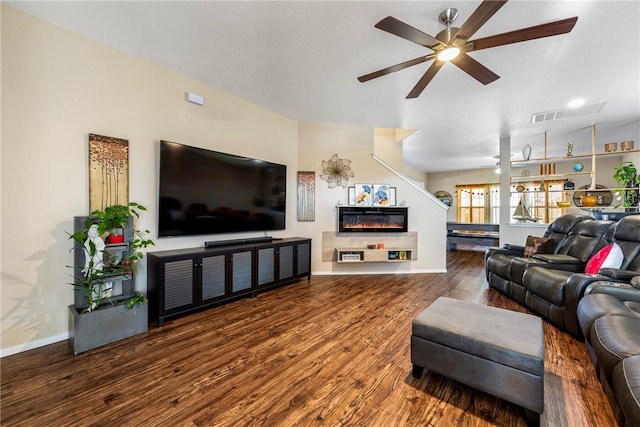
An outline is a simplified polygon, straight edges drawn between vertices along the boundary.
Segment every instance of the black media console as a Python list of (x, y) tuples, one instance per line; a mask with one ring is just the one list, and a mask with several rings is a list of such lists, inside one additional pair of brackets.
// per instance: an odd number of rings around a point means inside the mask
[(252, 296), (261, 291), (295, 281), (302, 277), (311, 278), (311, 239), (297, 238), (276, 239), (260, 237), (260, 240), (250, 239), (227, 241), (217, 246), (151, 252), (147, 254), (147, 279), (150, 321), (157, 321), (157, 325), (161, 326), (166, 318), (186, 313), (244, 296)]

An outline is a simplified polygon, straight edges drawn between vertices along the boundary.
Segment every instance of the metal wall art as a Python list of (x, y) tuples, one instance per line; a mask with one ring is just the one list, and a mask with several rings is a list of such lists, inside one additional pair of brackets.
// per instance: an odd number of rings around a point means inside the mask
[(320, 178), (328, 183), (328, 188), (334, 188), (341, 185), (343, 188), (347, 188), (349, 179), (354, 177), (354, 174), (350, 167), (351, 160), (345, 159), (340, 159), (337, 154), (333, 154), (330, 159), (322, 162), (322, 168), (323, 170)]

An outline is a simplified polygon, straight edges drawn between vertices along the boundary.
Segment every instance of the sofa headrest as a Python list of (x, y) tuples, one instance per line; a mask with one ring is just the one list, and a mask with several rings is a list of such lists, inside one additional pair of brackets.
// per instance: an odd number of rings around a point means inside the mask
[(577, 234), (585, 237), (600, 238), (606, 235), (606, 233), (610, 228), (614, 228), (618, 224), (614, 221), (608, 220), (593, 220), (591, 221), (586, 221), (579, 229)]
[(584, 220), (592, 220), (592, 218), (588, 216), (584, 215), (572, 214), (567, 214), (558, 218), (549, 225), (547, 232), (549, 234), (553, 233), (568, 234), (573, 228), (577, 224)]
[(631, 241), (640, 242), (640, 215), (630, 215), (624, 217), (620, 219), (615, 229), (614, 235), (614, 239), (617, 240)]

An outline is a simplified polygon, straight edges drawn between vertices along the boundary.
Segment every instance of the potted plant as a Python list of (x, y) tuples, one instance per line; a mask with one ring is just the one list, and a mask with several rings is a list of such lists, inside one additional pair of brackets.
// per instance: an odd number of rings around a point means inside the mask
[[(74, 228), (75, 232), (69, 236), (74, 242), (74, 279), (72, 284), (75, 289), (74, 304), (69, 306), (70, 314), (70, 343), (75, 354), (146, 331), (148, 326), (148, 310), (144, 296), (135, 292), (134, 285), (134, 273), (137, 264), (143, 257), (142, 249), (154, 244), (153, 240), (145, 238), (144, 234), (150, 232), (137, 230), (135, 221), (146, 208), (133, 202), (126, 205), (118, 205), (107, 207), (104, 211), (94, 210), (89, 217), (76, 217)], [(105, 243), (102, 238), (114, 233), (117, 228), (122, 230), (116, 234), (123, 236), (121, 242)]]
[[(124, 241), (123, 231), (127, 224), (130, 218), (139, 218), (140, 214), (139, 211), (146, 211), (145, 207), (135, 202), (131, 202), (126, 205), (114, 205), (107, 207), (103, 210), (94, 210), (90, 215), (92, 221), (96, 221), (98, 225), (98, 232), (101, 237), (107, 239), (108, 243), (120, 243)], [(137, 234), (140, 234), (138, 230)]]
[[(637, 185), (636, 179), (637, 175), (637, 171), (636, 168), (632, 162), (624, 162), (621, 167), (614, 167), (614, 171), (613, 178), (620, 187), (621, 188), (630, 189), (628, 190), (623, 190), (622, 193), (623, 205), (628, 210), (632, 208), (636, 204), (638, 193)], [(619, 204), (615, 207), (621, 206)]]

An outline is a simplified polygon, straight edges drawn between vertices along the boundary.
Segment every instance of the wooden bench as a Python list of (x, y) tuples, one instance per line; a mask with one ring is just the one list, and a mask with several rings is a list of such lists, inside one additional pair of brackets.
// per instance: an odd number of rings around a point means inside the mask
[(450, 250), (457, 250), (457, 243), (485, 246), (495, 247), (499, 246), (499, 224), (469, 223), (447, 222), (447, 248)]

